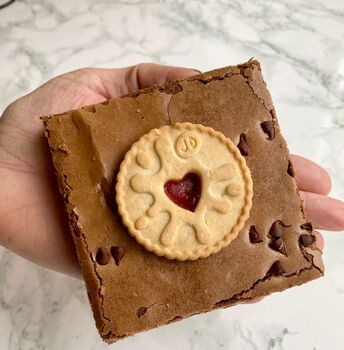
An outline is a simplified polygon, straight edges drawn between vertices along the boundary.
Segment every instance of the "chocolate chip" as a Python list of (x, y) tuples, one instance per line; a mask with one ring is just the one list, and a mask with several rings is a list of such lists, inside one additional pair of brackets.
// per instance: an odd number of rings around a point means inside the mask
[(100, 247), (97, 252), (96, 257), (96, 262), (101, 265), (107, 265), (109, 261), (110, 257), (110, 255), (106, 249), (102, 247)]
[(299, 241), (302, 246), (307, 247), (311, 246), (315, 241), (315, 236), (308, 234), (303, 234), (299, 236)]
[(301, 225), (300, 224), (300, 228), (304, 230), (309, 231), (311, 232), (313, 229), (313, 227), (311, 223), (310, 222), (306, 222), (308, 223), (305, 223)]
[(102, 192), (104, 196), (105, 202), (108, 207), (111, 211), (116, 212), (117, 209), (116, 202), (114, 199), (113, 192), (113, 187), (114, 187), (111, 181), (104, 177), (100, 177), (98, 181), (96, 187), (97, 185), (97, 191), (101, 193)]
[(249, 235), (250, 241), (252, 244), (263, 242), (263, 239), (262, 239), (260, 234), (257, 231), (255, 227), (256, 226), (251, 226), (249, 231)]
[(249, 152), (249, 148), (247, 144), (246, 137), (246, 136), (243, 132), (240, 136), (240, 140), (237, 146), (240, 152), (243, 156), (247, 156)]
[(282, 238), (282, 227), (286, 228), (291, 226), (289, 225), (284, 224), (284, 222), (280, 220), (276, 220), (272, 225), (269, 231), (269, 235), (275, 240)]
[(141, 307), (139, 308), (138, 308), (136, 313), (138, 318), (142, 317), (145, 313), (146, 313), (147, 309), (146, 307)]
[(276, 220), (272, 225), (269, 231), (269, 234), (271, 237), (272, 242), (269, 245), (270, 248), (286, 256), (286, 249), (283, 240), (283, 232), (282, 227), (286, 228), (291, 226), (290, 225), (286, 225), (283, 221), (279, 220)]
[(283, 265), (280, 261), (275, 261), (270, 268), (267, 273), (267, 275), (278, 276), (284, 274), (286, 271)]
[(113, 257), (117, 266), (119, 266), (119, 264), (125, 253), (125, 249), (123, 247), (119, 246), (112, 246), (110, 250)]
[(269, 233), (273, 238), (278, 239), (282, 237), (282, 229), (278, 221), (277, 221), (273, 223), (270, 229)]
[(265, 121), (260, 124), (263, 131), (267, 134), (268, 138), (268, 140), (273, 140), (275, 138), (275, 134), (274, 123), (271, 121)]
[(286, 255), (286, 252), (283, 240), (281, 239), (283, 238), (279, 238), (279, 239), (272, 241), (269, 245), (270, 248), (276, 251), (282, 253), (280, 254)]
[(287, 172), (291, 177), (295, 177), (295, 174), (293, 166), (291, 161), (289, 159), (288, 161), (288, 165)]

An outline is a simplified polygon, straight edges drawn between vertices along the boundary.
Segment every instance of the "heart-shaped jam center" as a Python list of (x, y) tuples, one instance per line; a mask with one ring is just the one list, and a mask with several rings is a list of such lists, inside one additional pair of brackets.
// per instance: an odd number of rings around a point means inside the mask
[(194, 212), (198, 204), (200, 198), (201, 192), (201, 180), (199, 176), (195, 173), (187, 173), (182, 179), (178, 180), (170, 180), (165, 183), (164, 188), (166, 194), (172, 202), (181, 207), (192, 212)]

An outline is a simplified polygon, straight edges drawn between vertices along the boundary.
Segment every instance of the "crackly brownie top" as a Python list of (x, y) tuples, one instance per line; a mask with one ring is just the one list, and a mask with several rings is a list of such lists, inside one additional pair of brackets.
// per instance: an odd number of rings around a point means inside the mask
[[(44, 121), (62, 194), (64, 199), (97, 325), (104, 338), (117, 338), (163, 324), (236, 301), (269, 293), (273, 290), (281, 290), (321, 275), (322, 271), (321, 254), (316, 248), (311, 233), (311, 225), (307, 223), (297, 191), (292, 167), (285, 142), (280, 132), (269, 93), (262, 78), (258, 61), (251, 61), (236, 67), (229, 67), (196, 76), (186, 80), (144, 90), (132, 95), (56, 116), (46, 117)], [(115, 198), (116, 175), (127, 151), (143, 135), (155, 128), (185, 122), (200, 124), (220, 132), (236, 146), (245, 159), (253, 180), (253, 198), (249, 217), (235, 240), (217, 253), (195, 261), (169, 260), (147, 251), (130, 236), (119, 215)]]

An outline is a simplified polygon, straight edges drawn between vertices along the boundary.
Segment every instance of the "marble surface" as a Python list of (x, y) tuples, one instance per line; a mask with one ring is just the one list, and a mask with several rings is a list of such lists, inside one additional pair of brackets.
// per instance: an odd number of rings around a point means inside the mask
[[(292, 151), (310, 157), (323, 165), (333, 176), (332, 196), (344, 197), (344, 0), (211, 0), (207, 1), (109, 0), (21, 0), (0, 11), (0, 114), (11, 101), (28, 92), (55, 75), (84, 66), (117, 67), (145, 61), (187, 66), (204, 70), (244, 61), (253, 56), (261, 60), (265, 78), (273, 97), (283, 132)], [(327, 272), (324, 278), (270, 297), (255, 305), (243, 305), (194, 317), (184, 321), (124, 340), (110, 347), (114, 349), (229, 349), (233, 350), (282, 349), (323, 349), (344, 350), (344, 233), (325, 233), (326, 247), (324, 255)], [(1, 248), (0, 253), (0, 349), (47, 349), (51, 350), (74, 349), (109, 349), (97, 334), (82, 282), (41, 268)]]

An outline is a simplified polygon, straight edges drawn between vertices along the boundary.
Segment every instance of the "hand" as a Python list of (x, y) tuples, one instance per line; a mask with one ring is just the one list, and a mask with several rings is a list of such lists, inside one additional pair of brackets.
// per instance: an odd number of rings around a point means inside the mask
[[(64, 212), (62, 200), (58, 192), (56, 180), (46, 140), (43, 135), (42, 123), (38, 116), (58, 113), (96, 103), (170, 80), (186, 78), (196, 73), (190, 69), (163, 66), (151, 64), (143, 64), (132, 67), (120, 69), (98, 69), (90, 68), (78, 70), (55, 78), (34, 91), (11, 104), (5, 111), (0, 122), (0, 244), (26, 258), (49, 268), (75, 276), (80, 277), (80, 271), (71, 237)], [(344, 203), (325, 197), (330, 189), (330, 179), (326, 172), (314, 163), (303, 158), (294, 156), (293, 159), (297, 182), (302, 195), (306, 202), (306, 209), (316, 228), (338, 230), (344, 229)], [(318, 242), (322, 248), (322, 240), (319, 235)]]

